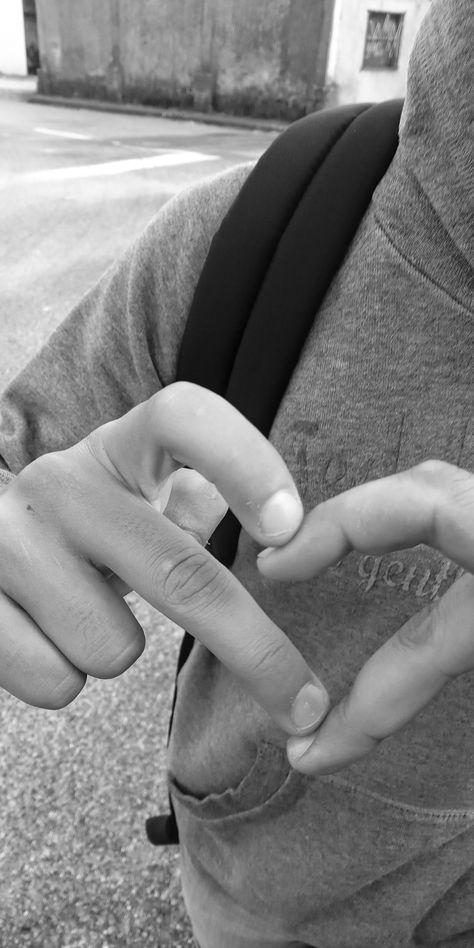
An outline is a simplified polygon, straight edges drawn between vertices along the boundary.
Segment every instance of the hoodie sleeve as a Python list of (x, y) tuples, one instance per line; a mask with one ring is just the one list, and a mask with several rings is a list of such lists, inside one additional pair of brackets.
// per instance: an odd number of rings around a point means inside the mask
[[(65, 449), (83, 438), (96, 427), (122, 415), (174, 380), (180, 343), (195, 287), (214, 234), (252, 166), (247, 164), (216, 175), (183, 192), (165, 205), (140, 237), (79, 303), (53, 333), (39, 351), (9, 384), (0, 397), (0, 467), (16, 473), (41, 454)], [(2, 483), (9, 476), (0, 472)]]

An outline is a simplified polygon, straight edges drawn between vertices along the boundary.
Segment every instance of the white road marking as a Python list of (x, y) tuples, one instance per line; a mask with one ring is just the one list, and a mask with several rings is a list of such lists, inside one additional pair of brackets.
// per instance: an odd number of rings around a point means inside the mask
[(183, 150), (174, 152), (142, 158), (125, 159), (91, 165), (86, 165), (42, 170), (24, 175), (23, 180), (46, 181), (73, 179), (121, 174), (133, 171), (138, 171), (156, 168), (188, 164), (197, 162), (218, 160), (219, 156)]
[(35, 127), (34, 131), (39, 133), (44, 134), (67, 138), (73, 139), (86, 140), (91, 140), (92, 136), (85, 134), (70, 132), (62, 131), (40, 127)]

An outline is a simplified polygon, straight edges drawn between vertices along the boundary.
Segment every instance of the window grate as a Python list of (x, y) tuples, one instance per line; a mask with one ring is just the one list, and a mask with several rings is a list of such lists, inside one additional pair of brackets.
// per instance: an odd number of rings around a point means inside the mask
[(362, 69), (396, 69), (398, 65), (401, 38), (404, 18), (404, 14), (399, 14), (373, 11), (369, 11)]

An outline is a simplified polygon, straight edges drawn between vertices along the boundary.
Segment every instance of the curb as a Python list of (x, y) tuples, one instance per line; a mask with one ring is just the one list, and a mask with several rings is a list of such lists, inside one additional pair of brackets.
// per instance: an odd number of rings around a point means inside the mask
[(4, 77), (0, 75), (0, 99), (13, 99), (27, 101), (34, 93), (34, 89), (31, 84), (23, 84), (21, 79), (17, 80)]
[(114, 112), (137, 115), (163, 118), (180, 121), (190, 121), (198, 123), (255, 130), (282, 132), (292, 123), (270, 119), (263, 119), (241, 116), (235, 116), (223, 113), (205, 113), (140, 105), (136, 104), (122, 103), (91, 99), (71, 98), (36, 93), (25, 97), (27, 102), (35, 104), (44, 104), (72, 108), (109, 112)]

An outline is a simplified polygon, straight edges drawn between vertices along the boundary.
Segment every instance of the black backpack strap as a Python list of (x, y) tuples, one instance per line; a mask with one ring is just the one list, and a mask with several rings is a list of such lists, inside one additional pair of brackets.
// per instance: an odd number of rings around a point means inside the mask
[[(391, 162), (397, 146), (402, 100), (394, 100), (375, 105), (351, 105), (315, 113), (294, 123), (274, 141), (253, 169), (214, 237), (195, 292), (179, 354), (177, 378), (194, 382), (222, 395), (267, 436), (321, 302), (341, 264), (376, 187)], [(235, 557), (241, 525), (229, 511), (210, 540), (210, 551), (228, 567)], [(147, 822), (148, 839), (157, 844), (179, 841), (171, 800), (171, 817), (155, 817)], [(193, 637), (185, 633), (178, 662), (178, 673), (191, 651)], [(170, 724), (170, 734), (176, 697), (175, 687)]]
[[(275, 140), (256, 165), (235, 200), (213, 240), (192, 303), (178, 361), (178, 378), (189, 380), (222, 394), (267, 436), (318, 309), (333, 278), (337, 272), (374, 191), (392, 159), (398, 143), (398, 129), (402, 100), (392, 100), (372, 106), (358, 104), (317, 112), (294, 123)], [(240, 527), (235, 517), (229, 512), (215, 532), (210, 549), (228, 567), (234, 560)]]
[[(279, 242), (306, 190), (334, 144), (352, 122), (368, 106), (358, 105), (319, 112), (295, 122), (275, 140), (262, 156), (245, 182), (214, 237), (195, 291), (179, 353), (177, 378), (195, 382), (225, 396), (236, 353), (248, 320)], [(211, 344), (203, 346), (203, 338)]]

